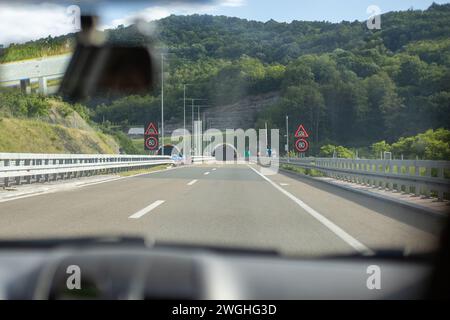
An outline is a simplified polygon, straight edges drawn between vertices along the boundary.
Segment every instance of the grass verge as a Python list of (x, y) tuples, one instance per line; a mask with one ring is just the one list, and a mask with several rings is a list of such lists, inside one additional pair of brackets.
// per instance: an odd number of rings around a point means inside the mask
[(314, 177), (323, 177), (326, 175), (321, 172), (317, 170), (313, 169), (306, 168), (302, 168), (297, 166), (286, 164), (282, 164), (279, 166), (283, 169), (297, 173), (298, 173)]
[(126, 171), (119, 172), (119, 175), (122, 176), (130, 176), (143, 173), (147, 173), (154, 172), (154, 171), (166, 169), (169, 165), (165, 164), (163, 165), (157, 165), (149, 168), (139, 169), (134, 170)]

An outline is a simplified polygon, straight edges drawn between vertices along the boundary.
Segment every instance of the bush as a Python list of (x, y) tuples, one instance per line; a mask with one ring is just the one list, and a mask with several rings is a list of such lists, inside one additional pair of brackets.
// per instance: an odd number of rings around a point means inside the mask
[(435, 130), (430, 129), (423, 133), (410, 137), (402, 137), (396, 142), (392, 144), (392, 151), (398, 156), (402, 155), (406, 158), (413, 159), (417, 157), (421, 159), (434, 160), (450, 160), (450, 131), (442, 128)]
[(374, 156), (376, 158), (382, 153), (391, 151), (392, 147), (387, 143), (384, 140), (379, 142), (371, 144), (371, 149)]
[(8, 91), (10, 90), (0, 93), (0, 113), (6, 116), (23, 117), (33, 117), (47, 115), (50, 107), (48, 100), (45, 96), (37, 94), (30, 94), (28, 95), (14, 90)]
[(121, 153), (130, 154), (142, 154), (142, 151), (137, 148), (133, 143), (131, 139), (124, 133), (121, 131), (114, 130), (110, 128), (107, 126), (101, 126), (101, 130), (106, 134), (108, 134), (114, 137), (120, 147), (120, 151)]
[(354, 158), (354, 152), (349, 149), (345, 147), (341, 146), (337, 146), (329, 144), (328, 144), (321, 147), (320, 150), (319, 156), (322, 157), (333, 157), (333, 154), (336, 153), (336, 157), (341, 158)]

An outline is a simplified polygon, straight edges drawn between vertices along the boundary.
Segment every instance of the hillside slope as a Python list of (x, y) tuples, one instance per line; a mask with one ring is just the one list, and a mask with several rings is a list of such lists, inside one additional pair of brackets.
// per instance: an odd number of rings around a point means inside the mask
[(90, 126), (86, 120), (81, 117), (79, 113), (66, 104), (55, 99), (31, 96), (22, 96), (18, 94), (8, 94), (2, 93), (0, 97), (0, 152), (60, 153), (102, 153), (115, 154), (119, 152), (119, 147), (114, 138), (99, 131)]

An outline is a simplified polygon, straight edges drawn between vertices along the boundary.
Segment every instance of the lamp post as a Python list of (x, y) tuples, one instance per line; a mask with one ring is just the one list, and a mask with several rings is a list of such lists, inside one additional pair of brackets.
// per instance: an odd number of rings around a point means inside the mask
[(185, 140), (186, 122), (186, 84), (184, 84), (183, 87), (183, 156), (185, 156), (186, 149)]
[(164, 155), (164, 55), (165, 54), (161, 53), (161, 140), (162, 138), (161, 149), (162, 150), (161, 154)]
[(289, 118), (287, 114), (286, 117), (286, 143), (287, 159), (288, 163), (290, 159), (289, 152), (289, 133), (288, 124)]

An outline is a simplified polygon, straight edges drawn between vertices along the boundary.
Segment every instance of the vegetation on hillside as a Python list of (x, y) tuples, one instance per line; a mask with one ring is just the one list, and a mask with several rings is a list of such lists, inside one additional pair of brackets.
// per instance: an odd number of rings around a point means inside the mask
[(112, 137), (94, 128), (89, 119), (90, 110), (81, 105), (70, 105), (57, 98), (51, 98), (35, 94), (26, 95), (15, 91), (0, 92), (0, 152), (22, 152), (55, 153), (118, 153), (119, 145)]
[(436, 130), (431, 129), (413, 136), (402, 137), (391, 144), (387, 143), (385, 140), (374, 143), (368, 148), (347, 148), (343, 146), (328, 144), (321, 146), (319, 154), (320, 157), (356, 158), (357, 157), (378, 159), (382, 157), (384, 152), (391, 152), (394, 159), (416, 159), (439, 160), (450, 160), (450, 131), (442, 128)]

